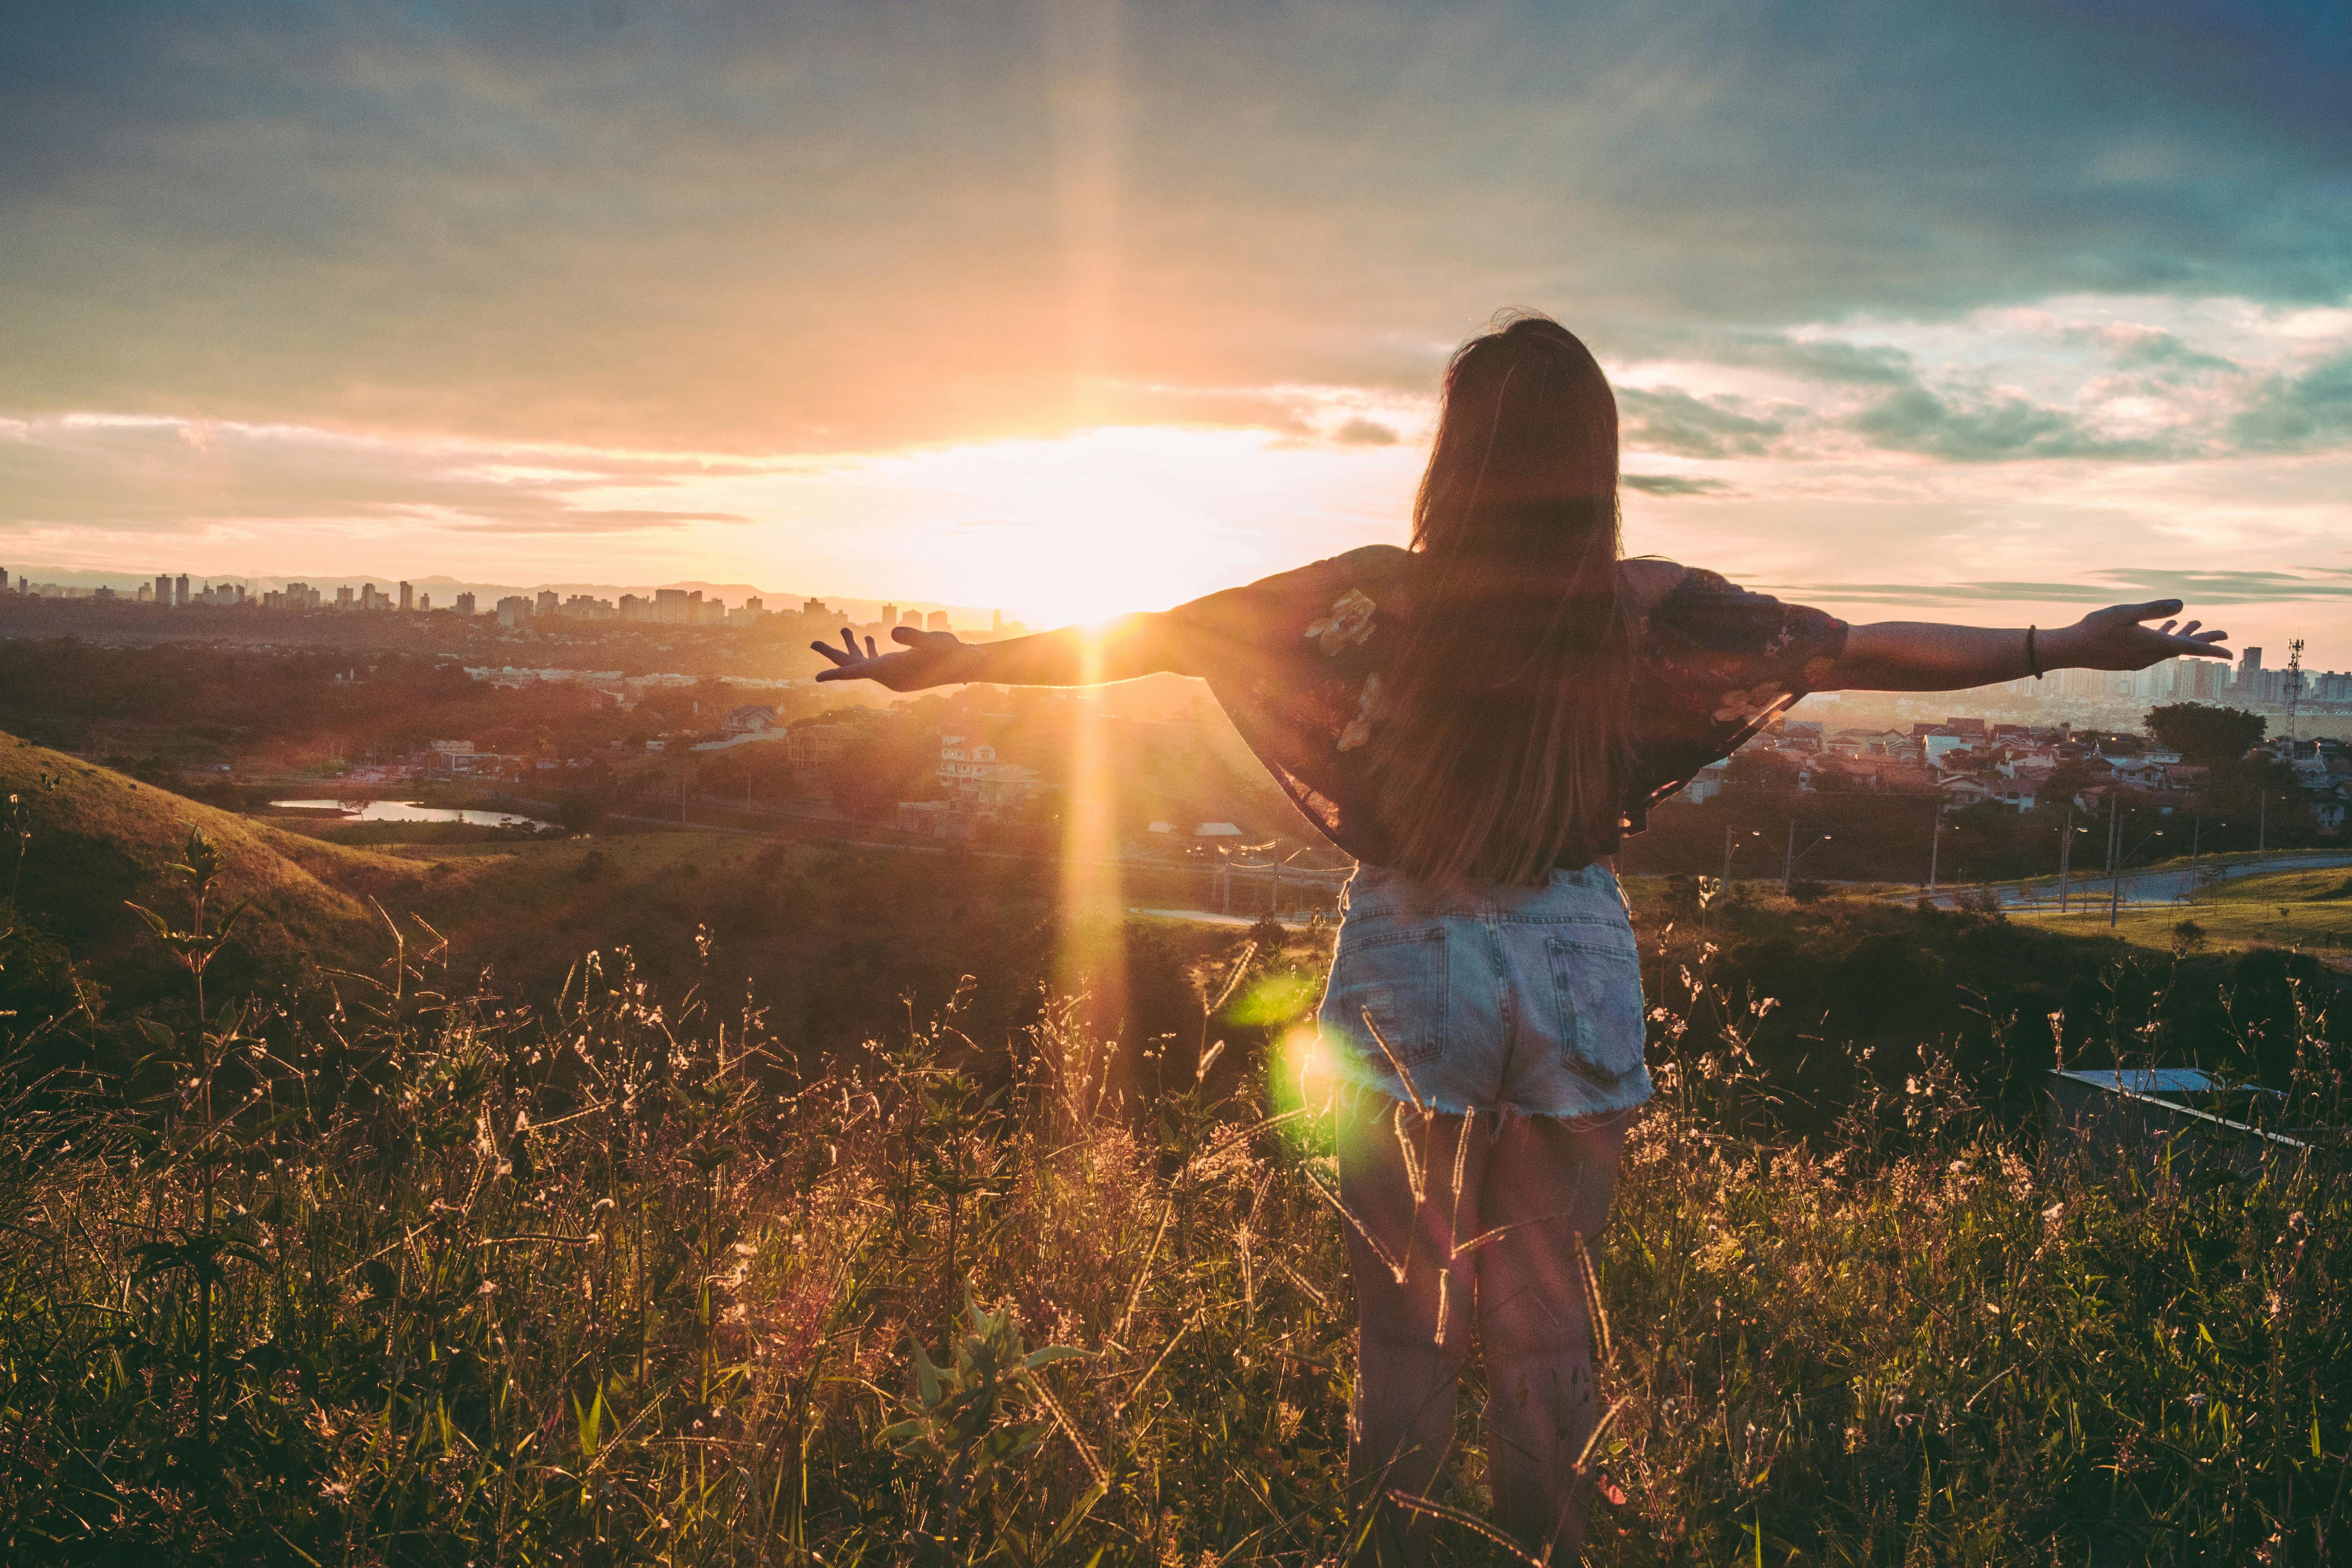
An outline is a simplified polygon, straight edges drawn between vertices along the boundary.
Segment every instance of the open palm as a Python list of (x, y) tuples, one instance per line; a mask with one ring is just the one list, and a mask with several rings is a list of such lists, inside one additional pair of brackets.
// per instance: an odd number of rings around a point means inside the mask
[(954, 680), (953, 671), (973, 649), (950, 633), (923, 631), (908, 626), (898, 626), (890, 635), (902, 647), (887, 654), (877, 653), (873, 637), (865, 638), (862, 651), (857, 638), (849, 628), (843, 628), (839, 646), (823, 640), (812, 642), (811, 647), (829, 659), (835, 667), (818, 673), (818, 681), (871, 679), (891, 689), (905, 692)]
[(2170, 599), (2107, 607), (2087, 615), (2071, 629), (2075, 642), (2068, 662), (2088, 668), (2120, 671), (2140, 669), (2177, 657), (2230, 658), (2226, 630), (2200, 630), (2201, 623), (2194, 619), (2178, 626), (2169, 617), (2158, 628), (2141, 624), (2159, 616), (2177, 616), (2183, 607), (2181, 600)]

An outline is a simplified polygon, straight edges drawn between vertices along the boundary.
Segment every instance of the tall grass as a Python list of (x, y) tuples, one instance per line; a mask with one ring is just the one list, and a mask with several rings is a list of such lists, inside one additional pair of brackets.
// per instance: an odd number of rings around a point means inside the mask
[[(703, 989), (657, 996), (620, 952), (588, 955), (553, 1007), (535, 1012), (468, 993), (415, 928), (377, 975), (341, 975), (327, 1007), (231, 1001), (99, 1104), (25, 1088), (0, 1118), (0, 1556), (13, 1563), (1321, 1563), (1362, 1539), (1343, 1475), (1352, 1327), (1325, 1125), (1276, 1084), (1227, 1097), (1211, 1089), (1214, 1037), (1149, 1047), (1139, 1091), (1110, 1090), (1111, 1051), (1057, 1010), (1014, 1040), (968, 1038), (960, 1002), (817, 1072), (782, 1058), (752, 999)], [(2045, 1161), (1933, 1068), (1815, 1147), (1777, 1139), (1741, 1042), (1765, 1004), (1725, 996), (1701, 974), (1666, 975), (1654, 1055), (1666, 1089), (1633, 1135), (1615, 1218), (1596, 1253), (1609, 1329), (1600, 1379), (1619, 1415), (1601, 1439), (1597, 1563), (2320, 1563), (2346, 1558), (2352, 1436), (2351, 1207), (2334, 1150), (2243, 1184)], [(1475, 1519), (1484, 1505), (1473, 1397), (1447, 1510)], [(1471, 1522), (1445, 1521), (1441, 1562), (1509, 1558)], [(2343, 1081), (2309, 1029), (2307, 1088)], [(1229, 970), (1203, 976), (1204, 1012), (1231, 989)]]

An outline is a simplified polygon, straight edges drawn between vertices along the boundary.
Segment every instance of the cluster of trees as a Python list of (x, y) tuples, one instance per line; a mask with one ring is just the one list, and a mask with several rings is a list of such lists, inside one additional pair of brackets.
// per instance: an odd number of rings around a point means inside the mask
[[(1811, 880), (1927, 881), (1932, 869), (1945, 882), (1997, 880), (2053, 874), (2064, 834), (2094, 826), (2070, 804), (2082, 791), (2107, 780), (2105, 771), (2080, 762), (2064, 763), (2040, 785), (2037, 808), (2022, 813), (1992, 803), (1942, 813), (1940, 843), (1935, 826), (1945, 798), (1935, 792), (1873, 794), (1829, 787), (1801, 793), (1787, 767), (1752, 752), (1733, 758), (1720, 794), (1702, 805), (1673, 800), (1652, 816), (1650, 830), (1631, 842), (1627, 864), (1637, 872), (1722, 875), (1727, 843), (1733, 879)], [(2200, 784), (2163, 796), (2126, 794), (2122, 798), (2126, 863), (2142, 864), (2185, 855), (2290, 847), (2320, 841), (2317, 818), (2291, 766), (2256, 747), (2267, 723), (2259, 714), (2195, 703), (2154, 708), (2147, 719), (2154, 742), (2208, 772)], [(2078, 873), (2098, 868), (2104, 840), (2095, 832), (2078, 839), (2073, 865)], [(2099, 736), (2105, 755), (2137, 754), (2144, 743), (2137, 736)]]

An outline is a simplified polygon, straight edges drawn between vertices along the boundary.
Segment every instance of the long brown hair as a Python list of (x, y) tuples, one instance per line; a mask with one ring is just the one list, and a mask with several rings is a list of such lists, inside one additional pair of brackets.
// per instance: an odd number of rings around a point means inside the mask
[(1634, 618), (1619, 584), (1618, 416), (1605, 375), (1582, 342), (1548, 317), (1520, 312), (1465, 344), (1448, 364), (1434, 447), (1415, 502), (1413, 548), (1423, 559), (1413, 578), (1408, 641), (1394, 665), (1370, 747), (1400, 868), (1424, 879), (1540, 884), (1556, 864), (1579, 865), (1617, 847), (1625, 800)]

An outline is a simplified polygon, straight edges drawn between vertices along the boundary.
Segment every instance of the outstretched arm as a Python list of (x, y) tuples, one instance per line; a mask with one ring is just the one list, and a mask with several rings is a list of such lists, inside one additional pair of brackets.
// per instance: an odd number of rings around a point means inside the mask
[(2178, 627), (2168, 617), (2160, 628), (2140, 624), (2158, 616), (2176, 617), (2183, 606), (2178, 599), (2102, 608), (2070, 626), (2037, 630), (2032, 636), (2034, 658), (2029, 661), (2027, 628), (1996, 629), (1932, 623), (1888, 622), (1853, 626), (1843, 655), (1814, 689), (1948, 690), (2012, 680), (2032, 673), (2035, 662), (2043, 672), (2067, 668), (2134, 671), (2176, 657), (2229, 658), (2224, 630), (2201, 630), (2194, 619)]
[(966, 644), (949, 633), (925, 632), (902, 625), (891, 633), (900, 649), (880, 654), (870, 637), (860, 649), (857, 639), (845, 627), (839, 643), (812, 642), (811, 647), (831, 660), (835, 668), (819, 672), (818, 681), (871, 679), (896, 691), (910, 691), (943, 685), (978, 682), (1008, 685), (1075, 686), (1116, 682), (1171, 668), (1164, 616), (1146, 614), (1125, 616), (1100, 626), (1076, 626), (986, 644)]

